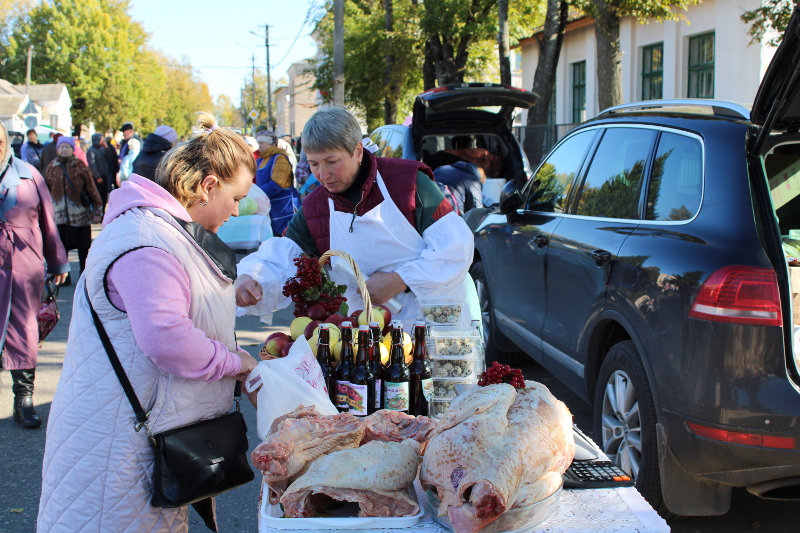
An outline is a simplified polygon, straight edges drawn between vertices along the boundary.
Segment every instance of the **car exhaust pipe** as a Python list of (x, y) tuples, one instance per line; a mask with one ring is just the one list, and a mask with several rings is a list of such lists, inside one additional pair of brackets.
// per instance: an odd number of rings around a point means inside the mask
[(747, 487), (748, 492), (764, 499), (787, 501), (800, 501), (800, 476), (784, 478), (764, 482), (753, 485)]

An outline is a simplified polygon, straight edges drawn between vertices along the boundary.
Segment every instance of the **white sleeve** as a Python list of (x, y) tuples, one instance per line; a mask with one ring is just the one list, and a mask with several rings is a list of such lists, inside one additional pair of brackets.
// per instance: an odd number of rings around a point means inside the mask
[[(260, 302), (250, 307), (237, 307), (237, 316), (250, 315), (261, 316), (261, 321), (271, 325), (273, 311), (287, 307), (291, 302), (291, 298), (282, 295), (282, 291), (286, 280), (295, 275), (296, 271), (293, 259), (304, 252), (292, 239), (282, 237), (273, 237), (263, 242), (257, 251), (243, 258), (237, 265), (237, 276), (248, 275), (261, 285), (263, 292), (263, 296)], [(237, 278), (237, 287), (239, 282)]]
[(471, 231), (463, 219), (452, 211), (440, 219), (426, 229), (422, 236), (427, 246), (418, 259), (407, 262), (396, 271), (411, 290), (419, 297), (435, 297), (459, 294), (473, 258), (474, 250), (474, 239)]

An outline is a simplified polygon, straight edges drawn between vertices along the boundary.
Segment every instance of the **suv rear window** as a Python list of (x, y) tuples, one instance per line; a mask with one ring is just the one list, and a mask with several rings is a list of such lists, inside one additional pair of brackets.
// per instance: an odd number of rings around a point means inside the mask
[(698, 140), (688, 136), (663, 132), (661, 136), (652, 168), (648, 192), (646, 220), (676, 221), (692, 219), (701, 203), (703, 166), (701, 145)]
[(646, 163), (651, 151), (657, 132), (653, 130), (634, 128), (607, 128), (594, 156), (581, 189), (577, 205), (576, 214), (585, 216), (624, 219), (639, 219), (638, 211), (640, 187), (644, 174)]

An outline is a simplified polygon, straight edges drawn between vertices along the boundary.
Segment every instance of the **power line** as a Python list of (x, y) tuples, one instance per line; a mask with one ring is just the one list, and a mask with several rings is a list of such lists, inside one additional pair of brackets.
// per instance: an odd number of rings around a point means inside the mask
[(289, 48), (287, 52), (280, 61), (272, 65), (273, 69), (274, 68), (282, 64), (282, 63), (288, 56), (291, 52), (295, 44), (309, 20), (311, 13), (311, 9), (310, 6), (305, 18), (298, 32)]

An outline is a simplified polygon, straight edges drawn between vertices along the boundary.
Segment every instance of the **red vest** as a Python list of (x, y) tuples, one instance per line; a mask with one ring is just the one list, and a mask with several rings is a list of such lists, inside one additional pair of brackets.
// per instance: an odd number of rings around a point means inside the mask
[(303, 212), (310, 233), (321, 255), (330, 249), (330, 231), (328, 198), (332, 199), (336, 211), (354, 213), (358, 216), (362, 216), (383, 201), (383, 196), (376, 182), (376, 177), (378, 170), (393, 201), (412, 226), (416, 228), (415, 216), (416, 202), (417, 176), (418, 171), (422, 171), (433, 180), (433, 173), (427, 165), (418, 161), (402, 159), (376, 157), (364, 149), (365, 164), (369, 165), (368, 175), (362, 188), (363, 200), (356, 206), (339, 195), (330, 193), (324, 186), (319, 186), (303, 200)]

